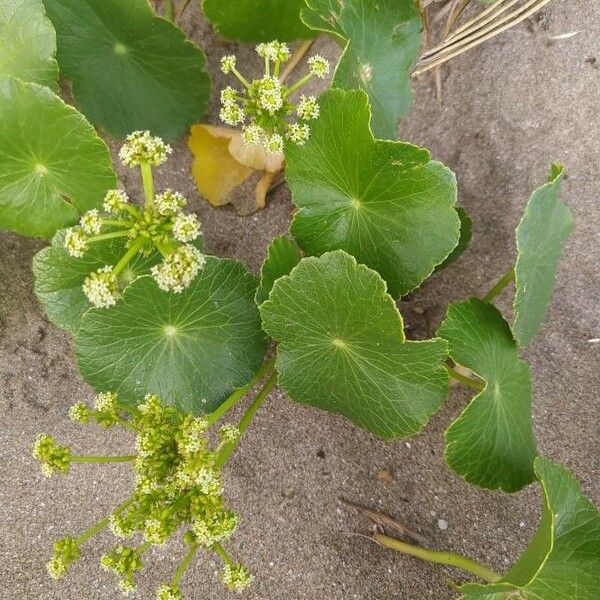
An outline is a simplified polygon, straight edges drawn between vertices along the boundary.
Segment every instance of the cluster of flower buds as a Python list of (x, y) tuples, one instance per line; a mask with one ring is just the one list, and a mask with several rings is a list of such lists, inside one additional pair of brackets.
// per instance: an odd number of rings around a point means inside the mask
[(161, 165), (172, 151), (160, 138), (151, 136), (148, 131), (139, 131), (129, 135), (119, 155), (124, 164), (131, 167), (140, 166), (146, 199), (142, 208), (130, 202), (126, 193), (121, 190), (110, 190), (105, 196), (102, 213), (95, 208), (82, 215), (78, 226), (68, 229), (64, 236), (64, 247), (71, 256), (81, 258), (94, 243), (121, 238), (125, 240), (125, 248), (122, 258), (114, 265), (106, 265), (93, 272), (85, 279), (82, 288), (89, 301), (96, 307), (109, 307), (115, 305), (120, 296), (120, 277), (137, 254), (148, 256), (153, 253), (161, 253), (162, 261), (152, 267), (151, 274), (160, 288), (165, 291), (180, 292), (190, 285), (205, 263), (205, 257), (193, 243), (201, 234), (199, 221), (195, 215), (181, 212), (188, 202), (182, 195), (169, 189), (160, 194), (155, 194), (152, 176), (152, 167)]
[(238, 90), (230, 86), (222, 90), (220, 118), (225, 123), (234, 127), (241, 126), (245, 143), (251, 146), (262, 146), (268, 153), (279, 154), (283, 152), (285, 137), (297, 145), (303, 145), (310, 137), (310, 127), (308, 122), (319, 117), (319, 107), (316, 97), (301, 95), (299, 100), (295, 103), (291, 101), (291, 96), (315, 77), (324, 79), (329, 73), (329, 62), (320, 55), (315, 55), (308, 59), (309, 74), (299, 80), (294, 84), (286, 87), (280, 78), (280, 66), (290, 59), (290, 51), (286, 44), (275, 41), (256, 45), (256, 52), (264, 59), (265, 69), (264, 76), (250, 82), (238, 71), (236, 57), (232, 55), (224, 56), (221, 61), (222, 73), (235, 75), (244, 89)]
[[(101, 558), (101, 567), (117, 574), (121, 591), (126, 595), (136, 590), (135, 575), (144, 568), (143, 553), (152, 546), (162, 545), (184, 527), (183, 539), (188, 548), (188, 553), (171, 581), (159, 587), (156, 600), (183, 600), (179, 581), (198, 548), (210, 549), (223, 559), (222, 581), (230, 590), (241, 591), (251, 583), (252, 577), (247, 568), (231, 559), (221, 544), (231, 537), (238, 524), (238, 516), (226, 506), (221, 472), (223, 452), (239, 438), (240, 430), (230, 423), (219, 428), (219, 441), (211, 444), (207, 434), (213, 424), (208, 417), (195, 417), (165, 405), (157, 395), (149, 395), (135, 408), (121, 404), (116, 393), (107, 392), (97, 395), (93, 407), (79, 401), (69, 409), (69, 417), (80, 425), (95, 422), (105, 427), (121, 426), (136, 434), (136, 454), (131, 456), (100, 457), (74, 455), (69, 448), (60, 445), (49, 435), (39, 435), (32, 453), (41, 461), (44, 474), (66, 473), (71, 463), (131, 462), (135, 473), (135, 486), (131, 497), (100, 522), (78, 537), (66, 537), (54, 543), (54, 552), (47, 566), (52, 578), (61, 578), (79, 557), (83, 543), (107, 526), (121, 541)], [(136, 546), (126, 544), (124, 540), (137, 535), (143, 536), (143, 542)]]

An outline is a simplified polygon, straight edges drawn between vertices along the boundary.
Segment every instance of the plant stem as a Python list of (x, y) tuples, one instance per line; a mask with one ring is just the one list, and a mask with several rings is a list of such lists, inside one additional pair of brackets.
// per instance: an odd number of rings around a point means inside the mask
[(451, 377), (459, 382), (472, 388), (480, 392), (485, 388), (485, 384), (462, 374), (453, 368), (448, 365), (445, 365), (446, 369)]
[(373, 539), (379, 544), (390, 549), (416, 557), (426, 561), (456, 567), (474, 575), (490, 583), (496, 582), (500, 580), (501, 576), (488, 568), (468, 558), (461, 555), (446, 551), (437, 551), (415, 546), (394, 538), (381, 534), (374, 534)]
[(172, 586), (178, 586), (181, 579), (184, 574), (189, 566), (197, 551), (199, 546), (197, 542), (190, 545), (190, 549), (178, 567), (173, 577), (172, 582)]
[(146, 203), (149, 207), (152, 207), (154, 200), (155, 194), (154, 189), (154, 185), (151, 165), (147, 163), (142, 163), (140, 166), (145, 197)]
[(145, 243), (147, 241), (143, 238), (139, 238), (134, 241), (130, 247), (117, 264), (113, 269), (113, 274), (116, 276), (125, 268)]
[(166, 0), (165, 13), (165, 19), (170, 20), (168, 21), (174, 22), (174, 0)]
[(226, 565), (234, 565), (233, 561), (220, 543), (217, 542), (211, 547), (213, 551), (217, 553), (223, 560)]
[(192, 0), (185, 0), (179, 9), (175, 18), (175, 23), (177, 23), (184, 13), (188, 7), (191, 1)]
[(314, 42), (314, 39), (303, 42), (293, 53), (289, 61), (287, 62), (285, 67), (281, 74), (280, 79), (281, 83), (284, 83), (287, 78), (297, 65), (306, 53), (311, 47)]
[(311, 73), (310, 73), (299, 80), (294, 84), (288, 88), (287, 92), (286, 97), (288, 97), (308, 83), (315, 76)]
[(116, 231), (113, 232), (101, 234), (88, 238), (88, 242), (94, 243), (94, 242), (111, 239), (122, 237), (125, 237), (129, 235), (129, 231)]
[(118, 515), (124, 511), (129, 505), (133, 503), (133, 498), (130, 498), (118, 506), (106, 517), (102, 519), (92, 527), (76, 538), (77, 544), (83, 544), (106, 527), (110, 522), (111, 515)]
[(249, 383), (233, 392), (218, 408), (207, 416), (207, 421), (210, 427), (221, 418), (262, 379), (266, 374), (271, 372), (274, 366), (275, 360), (274, 356), (263, 364)]
[(71, 455), (70, 458), (71, 462), (76, 463), (103, 463), (122, 462), (126, 462), (135, 460), (136, 456), (134, 455), (112, 456), (87, 456)]
[(238, 425), (240, 435), (238, 439), (223, 446), (216, 459), (215, 464), (217, 468), (222, 467), (230, 457), (242, 436), (252, 422), (253, 418), (265, 399), (276, 384), (277, 380), (277, 373), (273, 372), (267, 380), (248, 409), (243, 416)]
[(514, 280), (515, 276), (514, 268), (511, 268), (508, 272), (503, 275), (499, 280), (482, 299), (484, 302), (491, 303), (507, 286), (510, 282)]
[(235, 67), (234, 68), (233, 66), (232, 71), (234, 74), (243, 85), (248, 89), (250, 88), (250, 84), (249, 83), (239, 72)]

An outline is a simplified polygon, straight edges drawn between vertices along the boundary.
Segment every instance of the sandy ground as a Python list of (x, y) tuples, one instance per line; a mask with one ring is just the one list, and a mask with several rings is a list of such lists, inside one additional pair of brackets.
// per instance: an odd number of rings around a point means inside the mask
[[(556, 0), (537, 17), (443, 68), (444, 102), (437, 103), (429, 76), (416, 83), (414, 108), (403, 126), (403, 138), (427, 147), (459, 174), (460, 200), (475, 219), (474, 241), (461, 261), (431, 279), (402, 307), (409, 335), (420, 338), (435, 331), (449, 301), (483, 293), (514, 259), (513, 232), (530, 191), (544, 180), (552, 159), (568, 165), (569, 176), (564, 193), (576, 219), (576, 230), (568, 246), (545, 327), (525, 356), (532, 366), (535, 385), (535, 427), (541, 452), (573, 469), (589, 497), (600, 503), (598, 401), (600, 344), (589, 341), (600, 336), (598, 263), (600, 136), (597, 111), (600, 76), (600, 7), (595, 0)], [(392, 554), (354, 534), (367, 531), (367, 524), (338, 503), (341, 496), (390, 512), (426, 535), (434, 546), (463, 552), (501, 571), (507, 568), (533, 534), (539, 518), (539, 491), (535, 485), (516, 495), (486, 492), (469, 486), (447, 468), (443, 460), (443, 431), (468, 400), (468, 393), (456, 390), (422, 435), (408, 442), (383, 443), (339, 418), (291, 402), (279, 393), (273, 393), (227, 471), (228, 494), (244, 520), (230, 547), (256, 573), (256, 582), (246, 596), (249, 600), (354, 599), (383, 600), (449, 599), (458, 596), (448, 583), (459, 573)], [(48, 323), (32, 292), (31, 257), (44, 244), (6, 233), (0, 234), (0, 392), (1, 400), (0, 523), (0, 596), (7, 599), (88, 600), (119, 598), (112, 577), (99, 569), (95, 558), (111, 544), (110, 534), (101, 535), (86, 547), (84, 556), (64, 581), (52, 582), (43, 569), (55, 537), (84, 530), (126, 496), (132, 479), (126, 466), (77, 468), (66, 478), (43, 479), (29, 452), (37, 431), (51, 432), (81, 452), (124, 453), (132, 441), (122, 432), (101, 433), (69, 424), (64, 413), (76, 399), (92, 397), (75, 366), (70, 337)], [(199, 198), (189, 177), (190, 157), (182, 140), (160, 183), (177, 188), (193, 199), (204, 224), (208, 251), (239, 259), (257, 272), (270, 238), (286, 230), (293, 209), (286, 188), (279, 189), (264, 212), (242, 219), (229, 208), (215, 210)], [(183, 582), (187, 599), (229, 598), (214, 576), (217, 565), (211, 555), (199, 555)], [(173, 543), (150, 554), (138, 597), (151, 599), (153, 588), (170, 576), (183, 548)], [(213, 56), (211, 68), (229, 45), (214, 38), (195, 10), (185, 27)], [(578, 30), (574, 37), (553, 42), (552, 36)], [(381, 469), (389, 471), (393, 479), (377, 477)], [(439, 518), (448, 522), (446, 531), (438, 527)], [(510, 305), (508, 294), (502, 298), (503, 309)]]

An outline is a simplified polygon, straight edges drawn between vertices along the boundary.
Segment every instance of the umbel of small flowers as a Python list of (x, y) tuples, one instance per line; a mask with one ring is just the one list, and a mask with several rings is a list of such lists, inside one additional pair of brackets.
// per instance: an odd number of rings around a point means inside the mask
[(330, 70), (329, 61), (317, 54), (308, 59), (309, 73), (292, 85), (287, 86), (280, 80), (280, 66), (291, 58), (288, 46), (284, 43), (274, 41), (257, 45), (255, 50), (264, 60), (264, 74), (262, 78), (249, 81), (237, 70), (237, 61), (234, 55), (224, 56), (221, 61), (221, 69), (224, 74), (234, 74), (243, 89), (238, 89), (229, 86), (221, 91), (221, 105), (220, 118), (225, 123), (234, 127), (241, 126), (245, 143), (251, 146), (262, 146), (268, 153), (277, 154), (283, 152), (284, 137), (299, 145), (303, 145), (310, 136), (309, 122), (319, 117), (319, 106), (316, 97), (302, 94), (295, 104), (290, 98), (314, 77), (325, 78)]
[[(108, 527), (120, 541), (100, 559), (101, 567), (118, 575), (120, 590), (126, 595), (136, 590), (135, 574), (144, 568), (143, 555), (150, 547), (163, 545), (173, 535), (182, 530), (187, 552), (171, 581), (160, 586), (156, 595), (157, 600), (182, 600), (180, 580), (199, 548), (209, 549), (221, 557), (224, 564), (220, 580), (233, 591), (241, 591), (251, 583), (252, 577), (247, 568), (231, 559), (222, 544), (230, 538), (238, 523), (238, 516), (227, 507), (224, 496), (221, 468), (240, 437), (240, 429), (228, 423), (219, 429), (219, 441), (211, 445), (207, 433), (217, 418), (190, 416), (166, 405), (155, 395), (147, 395), (137, 408), (121, 405), (116, 393), (99, 393), (92, 407), (80, 401), (70, 408), (69, 417), (80, 425), (95, 422), (106, 428), (117, 426), (123, 427), (135, 434), (136, 454), (129, 456), (78, 456), (46, 434), (40, 435), (34, 445), (33, 455), (42, 462), (42, 472), (47, 476), (67, 473), (73, 463), (131, 462), (135, 475), (135, 484), (132, 495), (106, 517), (78, 537), (68, 536), (55, 542), (53, 554), (47, 566), (50, 576), (57, 579), (65, 575), (70, 565), (80, 557), (82, 545), (96, 534)], [(137, 545), (125, 542), (135, 536), (141, 536), (144, 540)]]
[(124, 254), (116, 264), (103, 266), (85, 278), (82, 288), (89, 301), (96, 307), (109, 307), (115, 305), (120, 296), (120, 277), (127, 273), (127, 268), (137, 255), (148, 256), (155, 252), (161, 253), (163, 260), (151, 268), (151, 275), (162, 290), (179, 293), (189, 286), (205, 263), (205, 257), (193, 243), (200, 235), (200, 223), (195, 215), (182, 212), (188, 201), (179, 193), (169, 189), (155, 195), (152, 167), (161, 165), (172, 151), (160, 138), (151, 136), (147, 130), (131, 133), (120, 151), (120, 158), (126, 166), (140, 168), (143, 182), (145, 200), (142, 207), (134, 205), (123, 190), (110, 190), (105, 196), (102, 213), (96, 209), (86, 212), (81, 218), (78, 226), (67, 229), (64, 238), (64, 246), (71, 257), (82, 258), (94, 243), (120, 238), (126, 239)]

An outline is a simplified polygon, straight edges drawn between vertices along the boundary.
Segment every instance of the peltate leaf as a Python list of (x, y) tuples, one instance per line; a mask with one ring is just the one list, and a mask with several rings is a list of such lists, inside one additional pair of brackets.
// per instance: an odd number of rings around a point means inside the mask
[(451, 468), (471, 483), (490, 489), (501, 489), (510, 492), (518, 491), (534, 479), (533, 462), (536, 452), (531, 413), (531, 381), (529, 367), (518, 358), (517, 348), (508, 325), (494, 306), (475, 299), (450, 305), (447, 316), (437, 334), (448, 341), (452, 359), (476, 373), (485, 380), (485, 388), (472, 401), (446, 432), (446, 459)]
[(107, 147), (83, 116), (51, 92), (47, 87), (9, 78), (0, 81), (0, 228), (9, 229), (21, 234), (37, 237), (51, 237), (57, 229), (75, 223), (80, 213), (100, 205), (107, 190), (115, 187), (116, 181)]
[(56, 47), (56, 35), (52, 25), (45, 15), (42, 0), (0, 0), (0, 78), (7, 76), (14, 76), (23, 80), (45, 85), (56, 91), (58, 87), (58, 65), (55, 59)]
[(406, 143), (375, 140), (369, 128), (370, 111), (367, 95), (361, 91), (330, 90), (320, 97), (321, 116), (313, 123), (311, 139), (301, 148), (290, 143), (286, 146), (287, 176), (294, 204), (300, 209), (291, 224), (291, 232), (303, 249), (309, 254), (317, 255), (330, 250), (342, 249), (356, 257), (358, 261), (376, 270), (386, 280), (390, 294), (395, 298), (407, 293), (420, 285), (457, 245), (460, 233), (460, 221), (454, 206), (456, 199), (456, 182), (454, 174), (440, 163), (431, 160), (428, 151)]
[(295, 242), (285, 235), (273, 238), (267, 250), (267, 256), (261, 268), (261, 274), (260, 283), (256, 293), (256, 300), (257, 304), (261, 304), (267, 299), (272, 288), (276, 280), (290, 273), (293, 268), (301, 261), (301, 253)]
[(564, 173), (564, 167), (553, 165), (548, 182), (534, 192), (528, 203), (523, 217), (516, 231), (518, 256), (515, 268), (516, 291), (514, 305), (515, 319), (513, 329), (515, 337), (520, 346), (526, 346), (533, 340), (543, 323), (552, 292), (559, 261), (573, 227), (573, 220), (569, 210), (560, 198), (560, 188)]
[(362, 89), (368, 93), (373, 112), (373, 131), (377, 137), (396, 139), (398, 121), (407, 114), (411, 103), (410, 70), (419, 53), (421, 43), (422, 21), (415, 0), (343, 0), (306, 0), (307, 7), (302, 12), (302, 19), (310, 28), (332, 34), (345, 48), (335, 73), (332, 86), (346, 89)]
[(125, 288), (122, 301), (110, 309), (91, 309), (84, 314), (76, 338), (76, 352), (82, 374), (92, 386), (101, 391), (114, 390), (128, 403), (137, 403), (147, 393), (155, 393), (180, 409), (198, 414), (214, 410), (235, 388), (245, 385), (260, 366), (266, 349), (266, 339), (261, 330), (260, 318), (254, 299), (257, 280), (235, 261), (208, 256), (206, 265), (189, 288), (178, 294), (161, 291), (150, 276), (141, 277)]
[(419, 431), (442, 404), (447, 392), (447, 377), (444, 366), (447, 354), (447, 343), (438, 339), (421, 342), (406, 342), (404, 336), (402, 319), (380, 276), (341, 250), (315, 257), (305, 258), (290, 273), (275, 282), (269, 298), (260, 308), (265, 331), (278, 342), (277, 357), (278, 384), (294, 400), (344, 415), (355, 423), (386, 439), (413, 435)]
[(304, 5), (304, 0), (235, 0), (235, 2), (219, 0), (203, 0), (202, 7), (204, 14), (213, 25), (217, 33), (229, 39), (246, 42), (269, 42), (273, 40), (289, 41), (312, 38), (316, 34), (303, 24), (300, 18), (300, 10)]
[[(124, 238), (100, 241), (92, 244), (82, 258), (71, 257), (64, 248), (64, 231), (58, 231), (52, 241), (52, 245), (43, 249), (34, 257), (33, 266), (36, 296), (43, 306), (49, 319), (56, 325), (73, 333), (78, 329), (82, 316), (91, 306), (81, 289), (85, 279), (91, 272), (107, 265), (115, 265), (126, 251)], [(161, 260), (160, 253), (154, 253), (145, 258), (138, 254), (121, 274), (120, 280), (123, 287), (138, 277), (149, 272), (150, 267)]]
[(544, 493), (544, 512), (538, 532), (519, 560), (499, 582), (488, 585), (470, 583), (460, 587), (464, 600), (588, 600), (600, 599), (600, 514), (590, 501), (584, 497), (576, 480), (565, 468), (539, 456), (535, 461), (535, 474), (542, 484)]
[(62, 73), (72, 81), (75, 99), (86, 116), (99, 126), (116, 135), (123, 136), (135, 130), (148, 130), (169, 140), (184, 133), (191, 124), (203, 116), (210, 95), (210, 80), (204, 69), (205, 57), (201, 50), (185, 39), (183, 32), (167, 20), (155, 16), (146, 0), (44, 0), (48, 14), (56, 28), (58, 40), (58, 58)]

